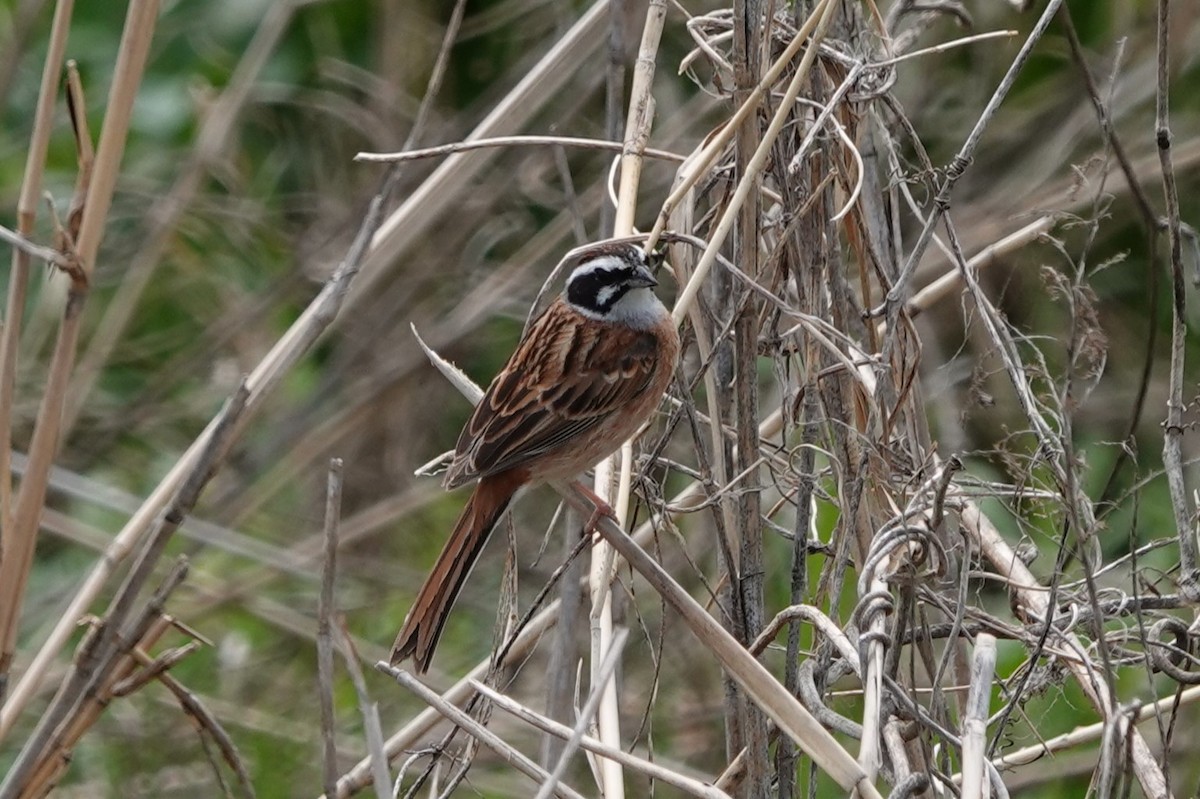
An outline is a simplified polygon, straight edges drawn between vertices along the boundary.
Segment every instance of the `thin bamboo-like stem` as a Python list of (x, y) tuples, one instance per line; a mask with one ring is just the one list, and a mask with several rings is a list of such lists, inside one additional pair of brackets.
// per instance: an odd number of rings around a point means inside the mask
[(1186, 291), (1182, 257), (1182, 242), (1179, 200), (1171, 151), (1172, 139), (1169, 116), (1169, 39), (1170, 5), (1168, 0), (1159, 0), (1158, 6), (1155, 137), (1161, 169), (1169, 243), (1169, 260), (1172, 285), (1172, 311), (1170, 371), (1166, 418), (1164, 428), (1163, 457), (1179, 545), (1181, 587), (1192, 600), (1200, 599), (1200, 551), (1195, 520), (1184, 479), (1182, 445), (1185, 430), (1183, 418), (1185, 403), (1183, 395), (1185, 364), (1186, 318)]
[[(594, 737), (584, 735), (579, 738), (579, 745), (588, 751), (605, 758), (617, 760), (627, 767), (644, 774), (650, 778), (675, 787), (691, 795), (708, 799), (730, 799), (728, 794), (710, 784), (701, 782), (666, 768), (656, 763), (618, 749), (610, 748)], [(572, 735), (572, 729), (537, 713), (478, 681), (472, 680), (473, 688), (499, 707), (507, 712), (539, 729), (565, 740)]]
[[(0, 564), (6, 559), (12, 533), (12, 422), (19, 341), (30, 273), (29, 253), (19, 248), (13, 251), (3, 328), (0, 332)], [(40, 197), (43, 172), (51, 131), (52, 120), (73, 9), (74, 0), (58, 0), (52, 20), (24, 173), (17, 203), (17, 234), (26, 238), (32, 233)], [(5, 701), (9, 665), (0, 654), (0, 705)]]
[[(393, 667), (381, 661), (375, 665), (378, 670), (393, 677), (396, 681), (457, 726), (461, 728), (512, 766), (538, 783), (546, 783), (550, 777), (548, 773), (470, 716), (432, 691), (405, 670)], [(583, 799), (582, 794), (560, 783), (553, 788), (554, 795), (568, 799)]]
[[(765, 621), (765, 580), (763, 527), (761, 513), (760, 451), (757, 430), (758, 403), (759, 305), (752, 290), (743, 285), (728, 293), (717, 314), (733, 318), (731, 369), (738, 379), (719, 393), (721, 417), (738, 431), (736, 452), (729, 469), (740, 477), (738, 492), (720, 492), (721, 502), (729, 507), (730, 549), (736, 548), (736, 564), (727, 564), (733, 614), (730, 627), (743, 644), (757, 636)], [(756, 114), (745, 119), (737, 129), (734, 141), (734, 164), (738, 178), (749, 180), (749, 192), (734, 218), (734, 262), (754, 279), (760, 277), (763, 197), (763, 172), (750, 169), (760, 142), (760, 123)], [(763, 61), (769, 54), (771, 16), (759, 0), (736, 0), (733, 11), (733, 35), (734, 102), (743, 106), (758, 82)], [(746, 795), (765, 797), (773, 781), (766, 716), (745, 698), (727, 690), (728, 731), (727, 749), (747, 751)], [(713, 461), (726, 460), (726, 448), (714, 446)], [(734, 275), (724, 274), (721, 282), (734, 283)]]
[[(79, 269), (72, 280), (30, 448), (29, 465), (14, 504), (7, 555), (0, 564), (0, 674), (7, 674), (14, 649), (21, 608), (45, 496), (49, 470), (56, 453), (69, 376), (73, 367), (82, 320), (82, 311), (117, 179), (136, 92), (141, 81), (158, 11), (158, 0), (135, 0), (129, 6), (91, 179), (74, 253)], [(6, 730), (0, 724), (0, 739)]]
[(330, 795), (335, 793), (338, 773), (335, 731), (336, 722), (333, 695), (333, 660), (332, 617), (335, 612), (336, 553), (342, 493), (343, 463), (341, 459), (335, 458), (330, 461), (327, 477), (326, 503), (324, 525), (325, 547), (317, 619), (317, 659), (322, 741), (323, 745), (323, 773), (325, 792)]
[(986, 738), (990, 699), (996, 661), (996, 638), (990, 634), (982, 633), (976, 637), (971, 673), (971, 681), (962, 732), (963, 746), (963, 770), (962, 799), (984, 799), (989, 795), (985, 791), (988, 784), (985, 759), (986, 755)]
[[(613, 235), (618, 238), (633, 232), (644, 152), (650, 136), (654, 110), (653, 83), (657, 53), (666, 15), (666, 0), (650, 0), (635, 65), (621, 161), (621, 176), (615, 213)], [(600, 702), (596, 717), (599, 740), (609, 746), (621, 748), (620, 720), (617, 677), (601, 680), (600, 667), (614, 646), (611, 590), (613, 555), (612, 549), (598, 542), (591, 552), (591, 680)], [(595, 492), (612, 504), (622, 524), (628, 517), (632, 460), (632, 443), (625, 441), (620, 450), (620, 468), (616, 471), (617, 485), (614, 493), (614, 456), (602, 460), (595, 468)], [(604, 759), (600, 765), (600, 794), (611, 799), (621, 799), (624, 795), (624, 780), (620, 763)]]

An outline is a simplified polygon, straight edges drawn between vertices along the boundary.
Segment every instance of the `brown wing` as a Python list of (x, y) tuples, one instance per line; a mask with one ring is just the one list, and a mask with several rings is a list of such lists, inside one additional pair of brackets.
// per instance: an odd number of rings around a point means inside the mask
[(478, 477), (523, 465), (531, 459), (563, 446), (580, 434), (594, 428), (638, 399), (652, 384), (656, 369), (657, 340), (654, 334), (586, 319), (557, 300), (538, 318), (488, 390), (459, 436), (455, 457), (444, 483), (451, 488)]

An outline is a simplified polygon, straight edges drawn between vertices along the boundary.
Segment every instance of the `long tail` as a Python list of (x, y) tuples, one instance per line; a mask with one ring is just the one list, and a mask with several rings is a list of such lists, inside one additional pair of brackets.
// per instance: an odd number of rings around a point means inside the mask
[(435, 648), (451, 609), (491, 533), (524, 480), (508, 471), (479, 480), (432, 570), (421, 587), (414, 603), (394, 643), (390, 662), (394, 667), (411, 656), (419, 673), (427, 672)]

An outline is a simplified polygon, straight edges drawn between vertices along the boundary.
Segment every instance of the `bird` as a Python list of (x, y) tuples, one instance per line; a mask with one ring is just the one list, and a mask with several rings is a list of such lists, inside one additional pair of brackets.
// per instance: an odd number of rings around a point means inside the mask
[(657, 407), (674, 374), (681, 344), (671, 315), (652, 290), (658, 284), (652, 271), (663, 258), (633, 242), (597, 242), (572, 252), (575, 264), (562, 291), (528, 327), (511, 356), (492, 382), (462, 430), (442, 484), (448, 490), (477, 481), (445, 545), (419, 591), (393, 646), (390, 662), (395, 668), (411, 657), (418, 672), (426, 673), (451, 609), (491, 533), (519, 491), (538, 484), (573, 479), (620, 447)]

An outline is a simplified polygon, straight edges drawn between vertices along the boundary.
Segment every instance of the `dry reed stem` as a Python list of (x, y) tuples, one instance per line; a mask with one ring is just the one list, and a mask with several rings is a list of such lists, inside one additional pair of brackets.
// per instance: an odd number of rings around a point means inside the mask
[(57, 250), (37, 244), (20, 234), (0, 225), (0, 242), (7, 243), (24, 256), (26, 271), (28, 267), (28, 261), (30, 257), (44, 261), (46, 264), (64, 269), (71, 265), (69, 259)]
[(742, 121), (755, 111), (764, 98), (771, 92), (793, 58), (808, 41), (809, 37), (824, 15), (828, 2), (821, 0), (813, 8), (804, 24), (800, 26), (791, 42), (774, 64), (764, 74), (757, 88), (735, 112), (698, 150), (688, 157), (671, 193), (665, 201), (647, 242), (647, 247), (653, 247), (662, 233), (666, 230), (668, 221), (680, 203), (691, 191), (699, 180), (707, 174), (724, 148), (732, 139)]
[(131, 617), (138, 595), (151, 576), (170, 538), (197, 501), (202, 490), (226, 457), (245, 409), (249, 393), (244, 382), (214, 421), (213, 432), (192, 469), (188, 472), (175, 495), (141, 545), (138, 556), (111, 600), (106, 614), (81, 644), (76, 659), (51, 703), (39, 719), (34, 731), (26, 741), (0, 789), (0, 799), (13, 799), (20, 794), (22, 784), (44, 751), (58, 749), (64, 736), (63, 729), (68, 728), (111, 671), (114, 659), (124, 655), (130, 642), (141, 641), (148, 625), (163, 612), (162, 608), (170, 592), (186, 573), (186, 561), (176, 567), (177, 577), (160, 588), (139, 617)]
[[(503, 147), (538, 146), (567, 147), (623, 153), (626, 148), (626, 143), (605, 140), (563, 136), (535, 135), (512, 135), (455, 142), (413, 150), (406, 150), (390, 153), (359, 152), (355, 157), (356, 161), (372, 163), (398, 163), (483, 149)], [(684, 157), (676, 153), (644, 146), (640, 151), (643, 156), (667, 161), (682, 162)]]
[(1180, 555), (1180, 584), (1184, 593), (1193, 601), (1200, 599), (1200, 545), (1197, 541), (1196, 519), (1188, 496), (1183, 469), (1182, 441), (1185, 429), (1183, 419), (1185, 406), (1183, 395), (1185, 365), (1186, 315), (1186, 291), (1182, 257), (1182, 243), (1179, 199), (1172, 159), (1169, 111), (1169, 35), (1170, 9), (1168, 0), (1159, 0), (1158, 5), (1155, 131), (1164, 195), (1169, 246), (1169, 262), (1172, 288), (1172, 311), (1169, 389), (1164, 427), (1163, 461), (1172, 503)]
[(972, 665), (971, 681), (962, 732), (963, 747), (962, 752), (962, 799), (983, 799), (990, 794), (985, 793), (987, 783), (985, 763), (986, 751), (987, 723), (990, 715), (989, 707), (996, 660), (996, 640), (994, 636), (985, 633), (976, 636)]
[[(149, 650), (172, 623), (163, 611), (167, 599), (187, 575), (187, 561), (181, 558), (141, 611), (124, 630), (125, 638), (112, 642), (111, 648), (93, 663), (82, 657), (78, 674), (90, 666), (88, 689), (71, 693), (73, 686), (65, 682), (56, 700), (63, 698), (64, 703), (52, 703), (18, 756), (0, 788), (0, 796), (7, 798), (41, 795), (59, 780), (69, 764), (72, 751), (87, 730), (93, 726), (114, 694), (115, 687), (129, 678), (138, 664), (134, 649)], [(89, 631), (88, 642), (98, 644), (102, 641), (107, 620), (101, 620)], [(70, 713), (58, 711), (67, 701), (71, 702)], [(124, 619), (113, 619), (116, 624), (124, 624)]]
[[(544, 784), (551, 778), (547, 772), (531, 760), (516, 750), (469, 715), (428, 688), (405, 670), (393, 667), (382, 661), (375, 665), (378, 670), (393, 677), (398, 683), (412, 692), (426, 704), (490, 749), (507, 763), (539, 784)], [(564, 785), (558, 783), (553, 790), (554, 795), (571, 799), (584, 799), (579, 793)]]
[[(708, 246), (678, 296), (672, 312), (677, 325), (681, 323), (691, 306), (733, 224), (738, 212), (766, 165), (772, 146), (792, 112), (792, 107), (816, 58), (819, 46), (836, 13), (837, 3), (826, 0), (820, 10), (820, 16), (813, 27), (811, 40), (769, 126), (762, 136), (757, 150), (740, 179), (737, 187), (718, 224), (709, 236)], [(816, 17), (818, 10), (815, 6), (811, 16)], [(796, 38), (804, 36), (802, 30)]]
[[(360, 664), (360, 658), (353, 644), (353, 640), (339, 619), (339, 623), (335, 628), (338, 646), (354, 686), (361, 714), (363, 718), (364, 729), (371, 766), (371, 781), (378, 799), (390, 799), (392, 795), (390, 776), (377, 704), (370, 700), (363, 671)], [(336, 792), (336, 778), (332, 787)]]
[[(26, 239), (33, 231), (50, 136), (56, 96), (64, 58), (74, 0), (58, 0), (50, 30), (24, 172), (18, 197), (16, 234)], [(3, 328), (0, 332), (0, 563), (5, 559), (5, 552), (12, 529), (12, 476), (11, 472), (13, 403), (18, 359), (18, 346), (30, 271), (28, 254), (18, 249), (13, 254)], [(8, 668), (0, 655), (0, 705), (4, 702), (7, 692)]]
[[(691, 795), (708, 799), (730, 799), (729, 794), (712, 785), (686, 776), (656, 763), (626, 752), (622, 749), (609, 747), (597, 739), (583, 734), (579, 739), (579, 745), (588, 751), (603, 758), (618, 760), (623, 765), (652, 779), (677, 788)], [(541, 715), (524, 705), (478, 681), (472, 679), (471, 684), (474, 689), (503, 710), (539, 729), (566, 741), (573, 733), (573, 729)]]
[[(129, 125), (132, 108), (148, 54), (158, 10), (157, 0), (135, 0), (129, 6), (86, 202), (73, 252), (81, 272), (73, 276), (30, 447), (29, 465), (16, 498), (4, 558), (0, 563), (0, 679), (4, 679), (10, 668), (19, 624), (20, 614), (46, 491), (49, 470), (57, 451), (62, 413), (80, 331), (82, 310), (110, 206)], [(0, 739), (7, 729), (0, 723)]]
[[(602, 703), (615, 702), (615, 694), (611, 687), (621, 654), (628, 639), (628, 628), (619, 628), (613, 632), (602, 660), (593, 671), (590, 693), (582, 708), (578, 709), (576, 722), (558, 756), (557, 765), (540, 787), (535, 799), (549, 799), (565, 773), (573, 756), (579, 747), (586, 728), (593, 723)], [(610, 784), (611, 776), (605, 775), (604, 784)], [(623, 773), (618, 769), (614, 775), (621, 778)], [(599, 773), (605, 773), (602, 765)], [(623, 782), (619, 792), (623, 794)]]
[[(634, 69), (620, 165), (621, 171), (613, 231), (614, 237), (624, 237), (633, 233), (644, 151), (650, 137), (654, 114), (653, 83), (657, 53), (666, 17), (666, 0), (651, 0), (648, 6)], [(591, 551), (590, 675), (592, 687), (603, 686), (596, 721), (599, 739), (608, 746), (620, 748), (621, 739), (617, 678), (602, 680), (601, 668), (616, 644), (613, 631), (611, 582), (614, 576), (612, 549), (596, 541)], [(610, 502), (622, 525), (628, 517), (632, 464), (632, 442), (622, 443), (618, 455), (608, 456), (595, 466), (594, 484), (597, 495)], [(599, 764), (600, 793), (609, 799), (623, 799), (624, 781), (620, 762), (605, 760)], [(620, 465), (614, 470), (614, 461), (619, 455)]]
[(326, 794), (334, 794), (338, 777), (333, 690), (333, 651), (331, 618), (335, 611), (336, 554), (342, 492), (343, 464), (341, 459), (333, 458), (328, 465), (325, 516), (323, 529), (325, 543), (321, 585), (317, 614), (317, 645), (318, 685), (320, 701), (321, 733), (323, 745), (323, 775)]

